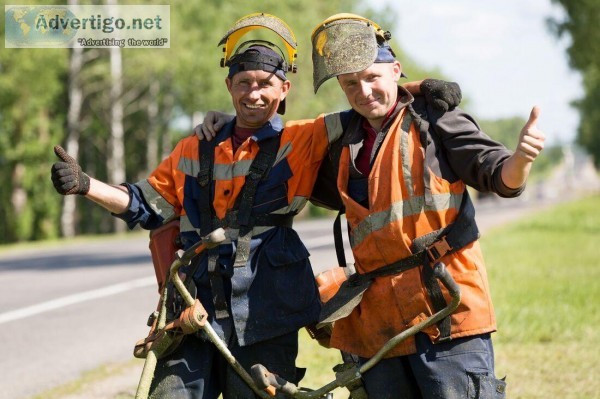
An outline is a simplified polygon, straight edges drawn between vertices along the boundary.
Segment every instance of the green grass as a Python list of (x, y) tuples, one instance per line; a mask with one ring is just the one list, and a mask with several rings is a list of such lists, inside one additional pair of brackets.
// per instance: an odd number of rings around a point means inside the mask
[(509, 398), (600, 398), (600, 351), (598, 344), (600, 337), (600, 260), (600, 197), (596, 196), (559, 206), (522, 221), (494, 231), (482, 240), (498, 322), (498, 332), (494, 335), (498, 375), (507, 375)]
[[(115, 390), (110, 379), (122, 375), (132, 375), (132, 369), (139, 369), (141, 374), (141, 370), (143, 366), (143, 361), (133, 357), (130, 361), (119, 364), (106, 364), (85, 372), (76, 380), (45, 391), (29, 399), (86, 399), (93, 398), (130, 399), (134, 397), (139, 379), (131, 381), (131, 385), (125, 389), (119, 389)], [(111, 392), (109, 395), (107, 391)]]

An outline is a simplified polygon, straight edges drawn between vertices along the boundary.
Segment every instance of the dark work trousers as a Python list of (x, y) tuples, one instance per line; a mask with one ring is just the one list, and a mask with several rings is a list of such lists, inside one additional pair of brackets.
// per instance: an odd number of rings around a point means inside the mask
[[(456, 339), (445, 343), (433, 344), (425, 333), (417, 333), (416, 338), (417, 353), (410, 355), (384, 359), (362, 376), (369, 399), (505, 399), (505, 382), (494, 377), (494, 355), (490, 334), (486, 334)], [(362, 364), (368, 359), (361, 359)]]
[[(175, 399), (217, 399), (221, 393), (224, 399), (253, 399), (257, 397), (253, 392), (228, 363), (215, 346), (208, 341), (194, 336), (187, 336), (176, 350), (171, 354), (163, 359), (159, 359), (151, 389), (151, 398), (156, 399), (164, 398)], [(258, 363), (262, 364), (271, 371), (290, 381), (296, 381), (296, 371), (295, 362), (298, 351), (298, 333), (294, 332), (285, 335), (244, 347), (239, 346), (234, 334), (232, 340), (228, 346), (233, 355), (242, 365), (249, 372), (251, 366)]]

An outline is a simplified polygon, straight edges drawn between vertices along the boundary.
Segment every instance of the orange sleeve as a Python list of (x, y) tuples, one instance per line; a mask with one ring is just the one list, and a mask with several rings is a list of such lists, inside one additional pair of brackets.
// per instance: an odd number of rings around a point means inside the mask
[(321, 163), (327, 153), (329, 144), (323, 116), (319, 116), (317, 119), (288, 122), (285, 126), (284, 133), (282, 137), (282, 148), (286, 145), (290, 145), (291, 149), (287, 156), (288, 163), (293, 172), (293, 176), (288, 183), (288, 199), (291, 200), (295, 196), (299, 196), (308, 197), (312, 191), (313, 186)]
[(180, 141), (168, 157), (162, 161), (156, 169), (149, 175), (148, 181), (153, 188), (168, 202), (173, 206), (176, 213), (181, 214), (183, 210), (183, 191), (185, 179), (185, 172), (180, 168), (180, 164), (187, 162), (193, 162), (194, 157), (197, 157), (198, 145), (198, 138), (190, 136)]

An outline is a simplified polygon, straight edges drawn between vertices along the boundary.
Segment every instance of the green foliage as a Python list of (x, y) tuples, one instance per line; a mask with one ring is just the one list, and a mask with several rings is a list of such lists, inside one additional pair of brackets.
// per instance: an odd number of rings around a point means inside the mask
[[(0, 195), (0, 242), (32, 240), (55, 237), (58, 233), (53, 223), (59, 215), (60, 198), (53, 194), (48, 174), (52, 144), (61, 139), (64, 120), (65, 91), (64, 86), (67, 50), (61, 49), (28, 49), (24, 51), (17, 49), (5, 49), (0, 54), (0, 122), (0, 178), (5, 186)], [(4, 40), (4, 26), (2, 26), (0, 40)]]
[[(285, 118), (292, 119), (314, 117), (319, 113), (347, 107), (341, 91), (335, 86), (321, 90), (318, 96), (313, 95), (310, 32), (324, 18), (340, 11), (357, 12), (360, 2), (355, 0), (338, 0), (327, 2), (301, 2), (289, 3), (274, 1), (225, 2), (214, 0), (195, 2), (176, 0), (171, 3), (170, 49), (125, 49), (121, 52), (123, 61), (123, 93), (126, 163), (126, 180), (136, 181), (146, 176), (150, 165), (170, 150), (181, 135), (174, 134), (170, 126), (174, 118), (184, 116), (190, 119), (193, 114), (201, 115), (211, 109), (232, 111), (231, 101), (224, 83), (226, 70), (220, 67), (221, 49), (216, 45), (227, 30), (237, 19), (254, 12), (266, 12), (278, 16), (287, 21), (297, 37), (299, 49), (299, 73), (291, 76), (294, 86)], [(51, 148), (56, 144), (66, 145), (67, 129), (68, 94), (70, 49), (4, 49), (0, 56), (0, 171), (5, 187), (0, 193), (0, 242), (9, 242), (41, 239), (59, 236), (62, 198), (55, 193), (49, 179), (50, 165), (56, 160)], [(110, 134), (108, 120), (112, 100), (109, 94), (111, 82), (108, 49), (84, 49), (85, 61), (79, 78), (84, 96), (79, 124), (80, 131), (78, 160), (87, 173), (102, 180), (107, 180), (106, 161)], [(102, 209), (88, 201), (78, 200), (78, 231), (82, 233), (112, 232), (112, 217)], [(157, 154), (145, 154), (150, 132), (157, 132)], [(156, 119), (150, 121), (148, 111), (151, 106), (159, 107)], [(134, 0), (127, 4), (162, 4), (159, 0), (144, 1)], [(0, 23), (0, 41), (4, 34), (4, 18)], [(151, 84), (157, 85), (159, 92), (151, 92)], [(182, 134), (189, 134), (192, 124)], [(15, 0), (12, 4), (27, 3)], [(80, 4), (92, 4), (90, 0)]]
[(600, 166), (600, 137), (597, 133), (600, 122), (600, 112), (597, 106), (600, 96), (600, 27), (597, 22), (600, 18), (600, 2), (593, 0), (552, 0), (553, 3), (559, 4), (564, 8), (566, 15), (564, 20), (553, 19), (549, 21), (549, 26), (558, 37), (568, 36), (571, 40), (568, 52), (571, 66), (582, 73), (584, 89), (584, 97), (573, 104), (579, 110), (581, 117), (577, 140), (593, 157), (596, 167)]
[(581, 145), (591, 154), (594, 159), (594, 163), (596, 167), (600, 167), (600, 135), (598, 135), (598, 129), (600, 126), (600, 113), (598, 110), (598, 106), (600, 99), (600, 65), (598, 65), (595, 70), (585, 73), (584, 78), (585, 96), (573, 104), (579, 109), (581, 117), (578, 133), (577, 142)]
[[(479, 121), (480, 129), (493, 139), (503, 144), (509, 149), (514, 150), (518, 144), (519, 134), (526, 122), (526, 120), (520, 117), (491, 120), (483, 120)], [(547, 175), (563, 158), (563, 152), (561, 146), (554, 146), (550, 147), (546, 147), (537, 158), (532, 169), (530, 179), (534, 181)]]
[[(397, 15), (388, 7), (375, 12), (364, 1), (347, 0), (296, 2), (267, 1), (225, 2), (214, 0), (198, 2), (173, 0), (170, 7), (170, 49), (122, 49), (125, 160), (126, 180), (134, 182), (144, 178), (159, 160), (172, 149), (177, 140), (192, 131), (192, 116), (201, 116), (210, 109), (232, 112), (231, 100), (224, 83), (227, 70), (220, 67), (221, 49), (216, 45), (233, 23), (249, 13), (265, 12), (278, 16), (287, 22), (296, 35), (298, 43), (298, 73), (289, 75), (293, 85), (284, 119), (314, 118), (317, 114), (349, 108), (345, 98), (334, 78), (323, 85), (316, 96), (313, 92), (310, 34), (316, 25), (328, 16), (341, 12), (354, 12), (373, 19), (386, 29), (392, 29)], [(69, 49), (14, 49), (6, 48), (0, 54), (0, 174), (4, 187), (0, 192), (0, 242), (26, 241), (60, 236), (60, 220), (63, 198), (55, 193), (49, 178), (49, 169), (55, 158), (52, 149), (55, 144), (66, 145), (68, 135), (67, 114), (69, 107), (69, 64), (73, 52)], [(106, 165), (110, 136), (111, 83), (109, 50), (105, 49), (84, 49), (84, 61), (79, 78), (84, 96), (79, 119), (78, 160), (88, 174), (104, 181), (110, 176)], [(100, 233), (113, 231), (112, 217), (103, 209), (88, 201), (78, 198), (76, 218), (78, 233)], [(402, 50), (401, 46), (394, 42), (393, 46), (411, 81), (428, 77), (442, 77), (439, 72), (421, 69)], [(127, 4), (163, 4), (158, 0), (132, 0)], [(4, 37), (4, 18), (0, 22), (0, 42)], [(155, 153), (147, 154), (147, 147), (156, 148)], [(80, 0), (81, 4), (97, 3), (90, 0)], [(11, 4), (27, 4), (22, 0), (15, 0)], [(153, 117), (149, 109), (156, 109)]]
[(517, 147), (520, 132), (526, 122), (526, 120), (520, 117), (514, 117), (512, 118), (489, 120), (483, 120), (479, 121), (480, 126), (483, 131), (493, 139), (502, 143), (508, 148), (513, 149)]

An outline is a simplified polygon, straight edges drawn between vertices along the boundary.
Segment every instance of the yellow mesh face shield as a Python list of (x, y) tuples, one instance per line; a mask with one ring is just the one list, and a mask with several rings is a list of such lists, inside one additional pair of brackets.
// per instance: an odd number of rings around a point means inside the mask
[(297, 53), (296, 49), (297, 45), (295, 35), (288, 25), (282, 20), (272, 15), (264, 13), (254, 13), (245, 16), (238, 20), (228, 31), (220, 41), (219, 46), (223, 45), (223, 57), (221, 60), (221, 67), (225, 67), (227, 63), (234, 53), (235, 48), (241, 37), (256, 29), (267, 29), (277, 34), (282, 40), (285, 47), (288, 59), (287, 61), (288, 71), (297, 72)]
[(380, 41), (385, 40), (383, 30), (375, 23), (358, 15), (344, 13), (329, 17), (314, 29), (311, 37), (312, 47), (313, 75), (313, 85), (315, 93), (324, 82), (331, 78), (342, 74), (359, 72), (369, 67), (376, 60), (378, 53), (378, 37)]

